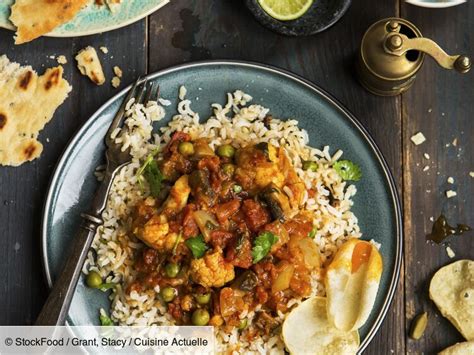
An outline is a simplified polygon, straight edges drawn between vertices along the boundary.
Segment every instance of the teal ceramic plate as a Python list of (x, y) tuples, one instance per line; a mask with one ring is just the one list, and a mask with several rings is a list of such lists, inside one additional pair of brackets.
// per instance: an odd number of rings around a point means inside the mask
[[(241, 89), (253, 96), (255, 102), (270, 108), (273, 115), (280, 118), (296, 118), (308, 132), (311, 146), (319, 147), (330, 145), (333, 153), (337, 148), (344, 151), (343, 157), (357, 162), (362, 167), (363, 177), (357, 184), (358, 192), (355, 197), (353, 210), (358, 218), (364, 238), (373, 239), (382, 244), (381, 248), (384, 264), (384, 269), (375, 306), (367, 323), (361, 330), (361, 351), (365, 348), (379, 327), (387, 311), (394, 294), (400, 270), (402, 251), (402, 237), (400, 205), (394, 183), (386, 163), (374, 141), (354, 116), (323, 90), (311, 83), (291, 73), (271, 67), (258, 64), (229, 61), (209, 61), (179, 66), (150, 75), (150, 80), (159, 82), (162, 97), (171, 99), (173, 104), (168, 110), (166, 121), (170, 119), (176, 106), (178, 88), (185, 83), (189, 97), (193, 102), (193, 109), (203, 117), (208, 117), (211, 113), (210, 104), (216, 102), (225, 103), (226, 93)], [(42, 243), (46, 276), (50, 286), (58, 274), (60, 265), (65, 257), (65, 251), (80, 222), (79, 214), (87, 209), (97, 185), (93, 172), (96, 166), (104, 163), (104, 149), (103, 138), (112, 119), (126, 93), (126, 89), (103, 105), (86, 123), (70, 143), (57, 166), (50, 187), (43, 216)], [(78, 285), (68, 317), (69, 324), (78, 325), (98, 324), (98, 311), (100, 307), (110, 308), (105, 293), (85, 287), (82, 278)]]
[[(73, 20), (60, 26), (46, 36), (59, 37), (72, 37), (81, 36), (110, 31), (130, 24), (139, 20), (147, 16), (160, 8), (169, 2), (169, 0), (122, 0), (122, 5), (116, 13), (112, 14), (106, 5), (98, 6), (93, 2), (85, 8), (79, 12)], [(14, 4), (15, 0), (4, 0), (0, 2), (0, 27), (14, 30), (15, 28), (9, 20), (10, 14), (10, 6)]]

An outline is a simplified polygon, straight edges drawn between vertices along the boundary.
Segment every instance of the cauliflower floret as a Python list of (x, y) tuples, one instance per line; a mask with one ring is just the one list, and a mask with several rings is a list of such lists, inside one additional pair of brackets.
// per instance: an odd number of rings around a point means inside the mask
[(142, 227), (138, 227), (134, 229), (134, 234), (147, 245), (157, 250), (162, 251), (167, 251), (171, 250), (176, 242), (177, 234), (169, 232), (169, 224), (167, 223), (167, 219), (165, 215), (160, 214), (152, 216)]
[(222, 250), (217, 248), (214, 252), (206, 255), (200, 259), (193, 259), (191, 262), (191, 274), (194, 281), (205, 287), (221, 287), (226, 283), (234, 279), (235, 275), (233, 265), (224, 261)]

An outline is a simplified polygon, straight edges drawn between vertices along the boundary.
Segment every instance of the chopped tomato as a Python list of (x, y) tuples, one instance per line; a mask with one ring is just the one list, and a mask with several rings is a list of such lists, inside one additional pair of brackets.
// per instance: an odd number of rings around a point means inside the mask
[(235, 199), (230, 201), (216, 206), (215, 211), (218, 221), (222, 224), (223, 224), (233, 215), (240, 209), (240, 201), (237, 199)]
[(261, 227), (270, 222), (270, 215), (268, 211), (259, 203), (251, 199), (246, 199), (248, 200), (243, 201), (242, 210), (245, 216), (245, 221), (247, 225), (252, 232), (257, 232)]

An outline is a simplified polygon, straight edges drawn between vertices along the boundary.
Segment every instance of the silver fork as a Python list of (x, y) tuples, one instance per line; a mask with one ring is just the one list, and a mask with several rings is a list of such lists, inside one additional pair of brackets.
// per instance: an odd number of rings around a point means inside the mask
[(81, 214), (82, 223), (78, 232), (73, 239), (69, 247), (69, 254), (61, 270), (61, 274), (55, 283), (34, 325), (52, 326), (64, 324), (84, 263), (98, 227), (103, 223), (101, 215), (106, 206), (108, 195), (114, 178), (121, 168), (128, 164), (131, 160), (130, 149), (122, 151), (121, 146), (111, 138), (112, 133), (124, 124), (126, 106), (130, 99), (135, 98), (135, 102), (146, 105), (151, 98), (159, 95), (159, 87), (153, 83), (147, 83), (146, 79), (139, 78), (133, 85), (128, 94), (122, 103), (107, 132), (105, 139), (106, 147), (106, 159), (107, 163), (104, 178), (97, 190), (89, 211)]

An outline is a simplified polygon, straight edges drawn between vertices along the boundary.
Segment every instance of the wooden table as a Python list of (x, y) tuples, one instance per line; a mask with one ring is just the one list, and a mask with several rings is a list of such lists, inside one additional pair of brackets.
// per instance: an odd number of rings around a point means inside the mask
[[(474, 89), (473, 72), (463, 75), (439, 69), (431, 59), (427, 59), (412, 88), (403, 96), (387, 98), (376, 97), (363, 90), (355, 80), (353, 68), (354, 57), (364, 31), (378, 19), (399, 15), (414, 22), (427, 37), (433, 38), (449, 52), (474, 54), (474, 2), (449, 9), (433, 10), (414, 7), (399, 1), (384, 1), (356, 0), (340, 22), (322, 34), (304, 38), (289, 38), (272, 33), (259, 25), (240, 1), (220, 0), (175, 0), (147, 19), (125, 28), (104, 34), (72, 39), (42, 38), (22, 46), (13, 46), (12, 32), (0, 29), (0, 51), (16, 62), (32, 65), (39, 73), (56, 62), (48, 57), (65, 54), (69, 62), (65, 67), (65, 75), (74, 88), (72, 94), (40, 135), (45, 149), (40, 159), (17, 168), (0, 167), (0, 268), (4, 281), (0, 283), (0, 325), (32, 324), (48, 294), (42, 271), (40, 244), (41, 213), (49, 181), (58, 158), (79, 127), (108, 99), (117, 92), (108, 83), (102, 87), (96, 87), (80, 75), (72, 58), (79, 50), (88, 45), (109, 47), (109, 55), (101, 55), (108, 79), (112, 77), (112, 65), (119, 65), (124, 71), (123, 86), (132, 82), (139, 74), (156, 71), (180, 63), (198, 60), (230, 58), (263, 62), (284, 68), (301, 75), (326, 89), (346, 105), (372, 133), (388, 161), (397, 182), (405, 213), (405, 258), (397, 294), (383, 325), (366, 351), (367, 354), (433, 353), (463, 338), (437, 311), (428, 298), (428, 283), (434, 271), (451, 261), (443, 246), (426, 244), (425, 236), (431, 229), (430, 217), (444, 212), (453, 223), (463, 222), (474, 226), (474, 180), (468, 173), (474, 170)], [(424, 337), (417, 342), (407, 338), (407, 329), (413, 316), (424, 310), (430, 313), (430, 322)], [(450, 239), (450, 245), (456, 253), (455, 259), (474, 258), (474, 239), (472, 234)], [(409, 137), (421, 130), (428, 139), (423, 145), (415, 146)], [(457, 190), (458, 196), (447, 200), (444, 193), (449, 189)], [(449, 176), (454, 178), (454, 186), (446, 183)], [(431, 159), (424, 159), (424, 153), (428, 153)], [(456, 147), (452, 142), (456, 137), (458, 142)]]

